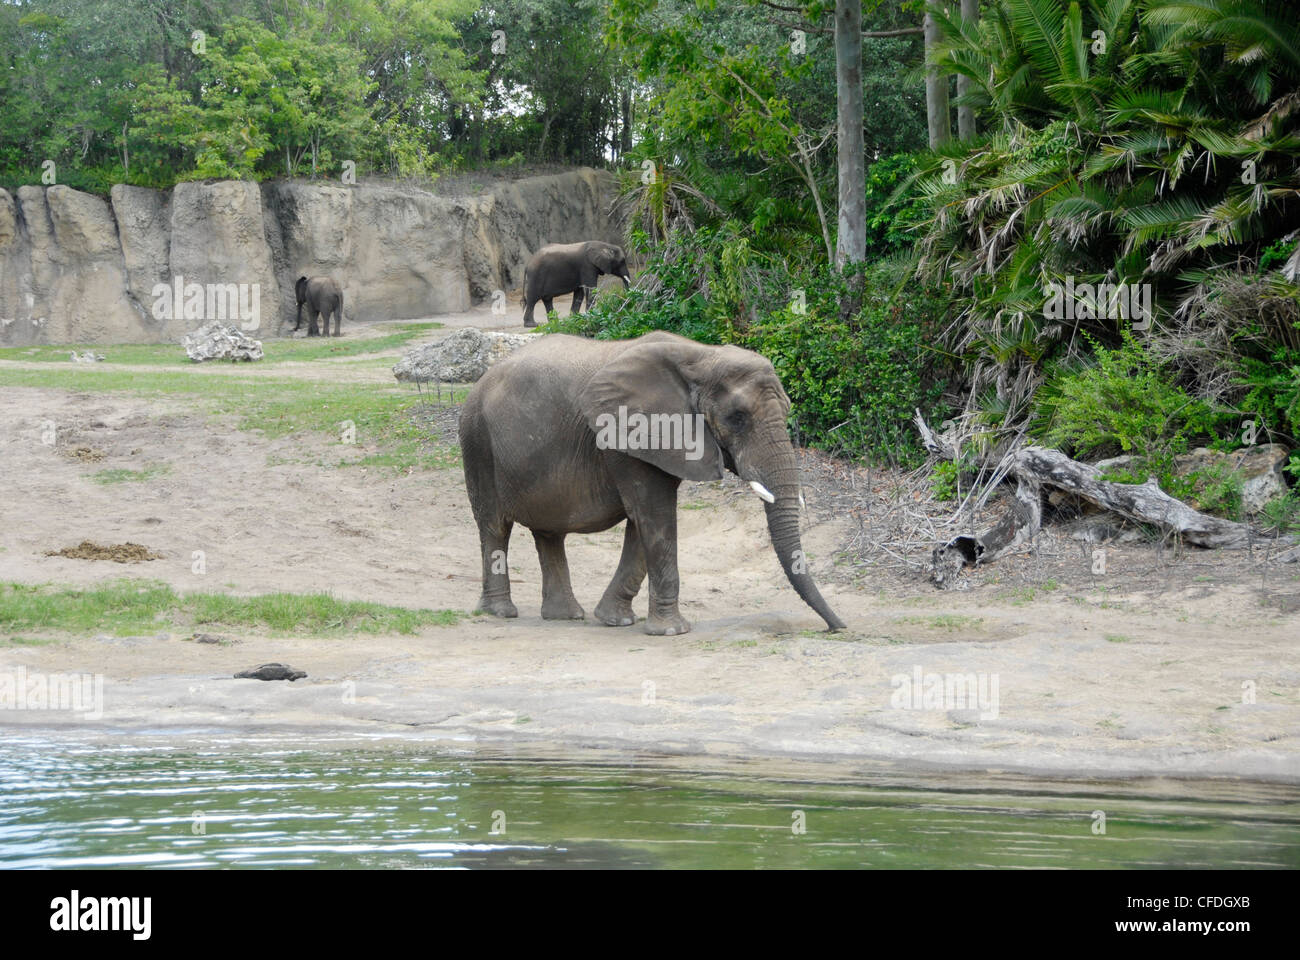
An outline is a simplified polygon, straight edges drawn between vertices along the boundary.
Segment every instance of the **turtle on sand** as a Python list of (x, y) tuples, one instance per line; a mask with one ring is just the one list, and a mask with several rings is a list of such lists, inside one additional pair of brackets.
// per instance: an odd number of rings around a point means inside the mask
[(258, 679), (267, 681), (276, 680), (286, 680), (293, 681), (308, 676), (305, 672), (281, 663), (268, 663), (234, 674), (235, 678)]

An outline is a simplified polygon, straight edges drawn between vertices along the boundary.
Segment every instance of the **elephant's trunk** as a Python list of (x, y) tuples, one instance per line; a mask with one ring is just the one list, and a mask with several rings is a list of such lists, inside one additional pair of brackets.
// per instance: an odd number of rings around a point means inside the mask
[(802, 549), (799, 526), (801, 497), (797, 465), (793, 449), (788, 440), (784, 437), (776, 453), (763, 460), (759, 481), (773, 496), (773, 502), (765, 502), (768, 526), (774, 548), (788, 579), (799, 595), (825, 622), (831, 631), (844, 629), (845, 625), (822, 596), (809, 571), (809, 563)]

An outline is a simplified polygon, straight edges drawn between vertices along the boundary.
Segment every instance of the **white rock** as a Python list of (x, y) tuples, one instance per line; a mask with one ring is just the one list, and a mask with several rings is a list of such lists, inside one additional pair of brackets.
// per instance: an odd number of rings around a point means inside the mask
[(249, 337), (237, 328), (215, 319), (203, 325), (185, 337), (183, 343), (187, 354), (192, 361), (201, 362), (217, 359), (236, 361), (254, 361), (263, 359), (262, 342)]

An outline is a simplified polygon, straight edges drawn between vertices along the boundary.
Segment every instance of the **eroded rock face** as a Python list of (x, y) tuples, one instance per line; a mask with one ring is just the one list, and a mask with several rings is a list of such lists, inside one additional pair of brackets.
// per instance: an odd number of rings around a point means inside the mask
[(118, 241), (116, 223), (108, 202), (58, 184), (49, 188), (24, 186), (18, 189), (17, 205), (7, 192), (0, 200), (0, 344), (136, 341), (155, 339), (141, 307), (128, 296), (126, 271)]
[(111, 191), (111, 202), (127, 277), (128, 295), (142, 307), (147, 323), (156, 324), (155, 339), (175, 341), (194, 327), (181, 318), (155, 316), (155, 285), (173, 283), (170, 265), (171, 220), (170, 194), (164, 191), (125, 185), (115, 185)]
[[(255, 315), (240, 320), (241, 331), (273, 336), (278, 322), (279, 286), (273, 266), (270, 247), (266, 241), (261, 194), (257, 184), (245, 181), (223, 181), (211, 184), (179, 183), (172, 192), (170, 263), (171, 275), (183, 277), (185, 285), (249, 285), (247, 289), (257, 294), (246, 299)], [(204, 315), (202, 321), (232, 318)], [(194, 318), (187, 317), (188, 329), (194, 329)]]
[(208, 321), (224, 318), (214, 311), (183, 308), (156, 295), (157, 285), (173, 285), (182, 277), (184, 300), (192, 302), (188, 285), (246, 285), (257, 288), (258, 325), (239, 315), (240, 328), (262, 338), (288, 334), (294, 319), (294, 282), (300, 275), (329, 275), (342, 285), (348, 322), (419, 318), (463, 310), (521, 286), (527, 257), (546, 243), (595, 239), (622, 242), (607, 212), (615, 187), (609, 174), (585, 168), (500, 184), (474, 196), (441, 196), (407, 185), (365, 181), (355, 186), (307, 181), (184, 183), (167, 192), (120, 185), (113, 188), (110, 202), (63, 186), (21, 186), (16, 197), (0, 189), (0, 344), (174, 342)]
[(455, 332), (443, 340), (412, 350), (393, 367), (394, 378), (402, 382), (431, 383), (472, 383), (481, 378), (488, 368), (521, 347), (538, 338), (541, 334), (509, 334), (466, 328)]
[(249, 337), (237, 328), (220, 321), (210, 321), (198, 330), (184, 338), (183, 344), (189, 358), (197, 363), (213, 360), (227, 360), (232, 362), (261, 360), (263, 356), (262, 342)]

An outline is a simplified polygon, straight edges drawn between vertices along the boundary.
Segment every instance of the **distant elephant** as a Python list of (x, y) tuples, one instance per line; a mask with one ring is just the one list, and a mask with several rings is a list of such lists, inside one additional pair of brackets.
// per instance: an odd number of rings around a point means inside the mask
[[(295, 283), (297, 307), (296, 322), (292, 332), (297, 332), (301, 325), (303, 304), (307, 304), (309, 308), (309, 317), (308, 336), (329, 335), (330, 315), (334, 316), (334, 336), (340, 336), (343, 307), (343, 294), (341, 288), (332, 278), (319, 276), (309, 278), (303, 275)], [(317, 317), (323, 316), (323, 332), (318, 328)]]
[[(574, 292), (571, 314), (580, 313), (585, 290), (594, 291), (600, 275), (610, 274), (621, 278), (626, 289), (630, 284), (630, 276), (622, 247), (597, 241), (546, 245), (537, 251), (527, 263), (524, 278), (524, 325), (530, 327), (536, 326), (532, 311), (538, 300), (542, 301), (547, 313), (551, 312), (554, 297)], [(591, 294), (587, 298), (590, 309)]]
[(515, 522), (532, 529), (542, 569), (542, 617), (549, 619), (581, 619), (586, 615), (572, 592), (564, 547), (565, 534), (603, 531), (627, 519), (621, 559), (614, 577), (595, 610), (596, 618), (611, 627), (635, 622), (631, 604), (648, 572), (651, 589), (646, 633), (675, 636), (691, 629), (678, 610), (677, 493), (680, 481), (721, 479), (726, 468), (747, 481), (764, 502), (775, 552), (798, 595), (835, 630), (845, 626), (822, 597), (810, 574), (798, 532), (801, 498), (798, 463), (786, 426), (790, 403), (769, 360), (737, 346), (707, 346), (663, 331), (632, 340), (598, 341), (563, 335), (544, 336), (491, 367), (472, 389), (463, 408), (459, 428), (467, 490), (480, 535), (483, 589), (478, 608), (501, 617), (517, 617), (510, 590), (507, 551)]

